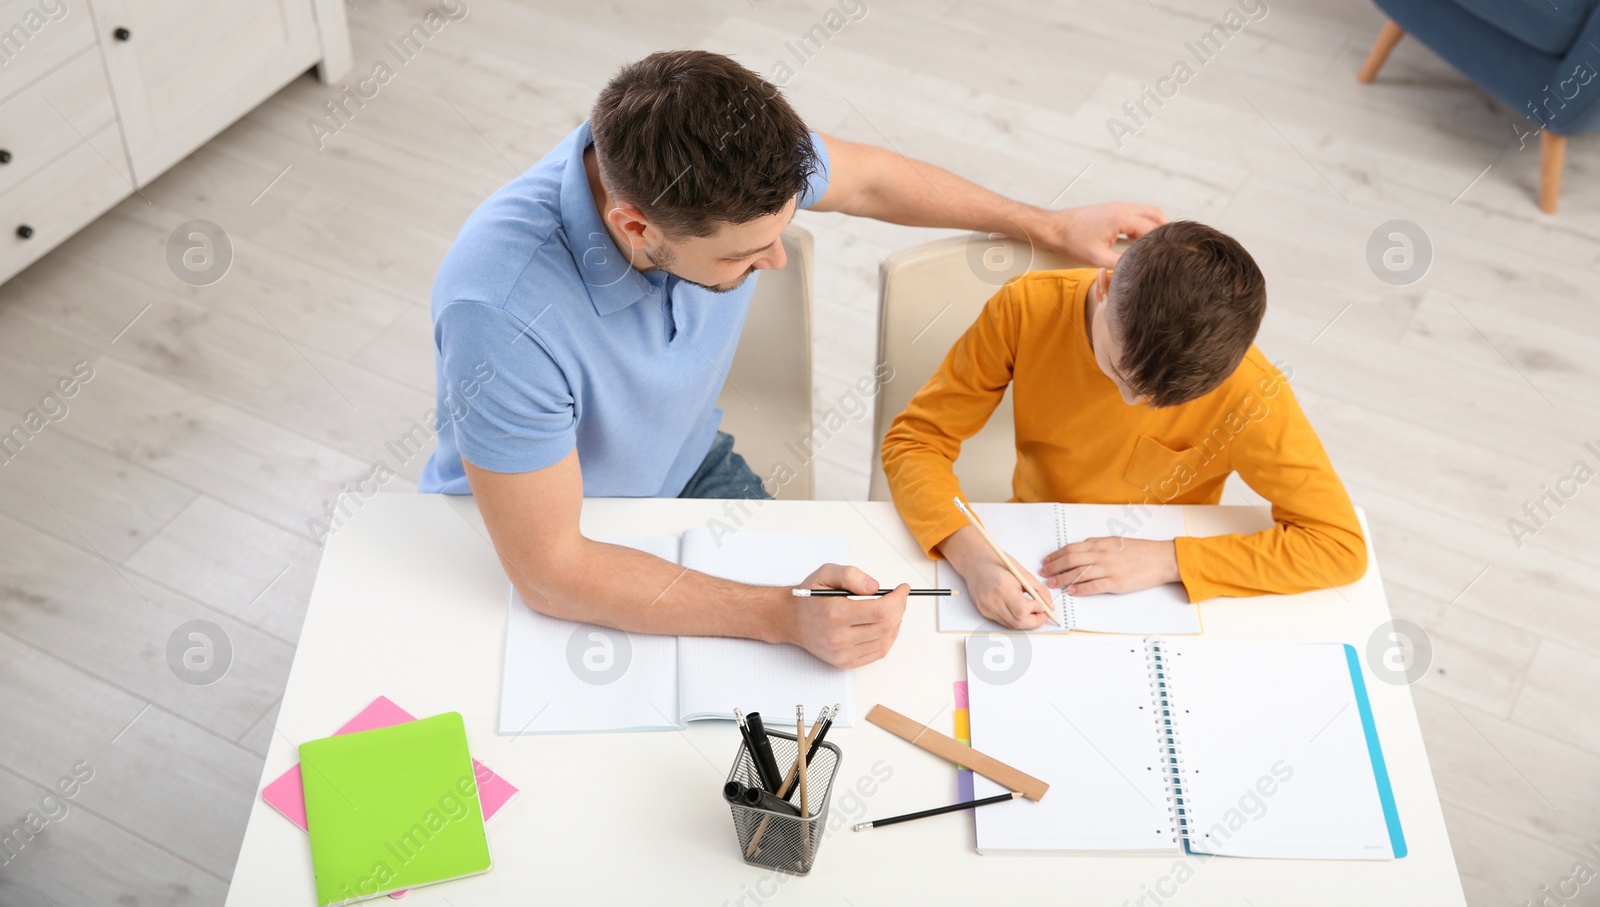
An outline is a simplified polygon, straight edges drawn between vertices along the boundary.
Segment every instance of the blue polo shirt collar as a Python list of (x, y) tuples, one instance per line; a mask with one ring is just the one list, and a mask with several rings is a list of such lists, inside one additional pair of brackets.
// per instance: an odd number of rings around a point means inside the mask
[(648, 275), (632, 267), (611, 238), (594, 203), (584, 164), (584, 150), (593, 143), (589, 122), (585, 121), (568, 140), (571, 144), (563, 173), (560, 198), (560, 213), (569, 248), (595, 310), (603, 317), (624, 309), (659, 290), (667, 275), (653, 271)]

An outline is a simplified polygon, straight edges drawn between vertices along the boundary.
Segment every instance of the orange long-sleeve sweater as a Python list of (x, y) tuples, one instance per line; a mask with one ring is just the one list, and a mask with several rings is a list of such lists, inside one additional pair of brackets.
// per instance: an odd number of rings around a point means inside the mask
[(938, 557), (936, 546), (967, 523), (949, 502), (961, 489), (952, 468), (963, 441), (979, 432), (1011, 384), (1018, 460), (1013, 479), (1013, 501), (1131, 504), (1216, 504), (1228, 476), (1235, 472), (1272, 504), (1273, 527), (1253, 534), (1176, 540), (1179, 574), (1192, 602), (1214, 597), (1296, 592), (1353, 582), (1366, 571), (1366, 545), (1350, 499), (1288, 384), (1289, 379), (1253, 346), (1235, 373), (1213, 392), (1183, 405), (1163, 409), (1127, 405), (1096, 364), (1084, 320), (1085, 300), (1097, 273), (1093, 268), (1029, 273), (997, 293), (887, 433), (881, 457), (897, 509), (928, 555)]

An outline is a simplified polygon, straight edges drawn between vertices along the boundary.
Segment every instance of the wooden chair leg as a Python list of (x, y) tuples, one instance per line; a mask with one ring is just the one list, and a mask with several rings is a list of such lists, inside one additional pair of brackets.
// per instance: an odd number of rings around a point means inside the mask
[(1567, 138), (1553, 133), (1546, 129), (1541, 132), (1541, 174), (1539, 194), (1539, 206), (1544, 212), (1553, 214), (1557, 211)]
[(1371, 49), (1367, 58), (1358, 75), (1358, 81), (1362, 83), (1371, 83), (1393, 49), (1405, 34), (1404, 30), (1392, 21), (1387, 21)]

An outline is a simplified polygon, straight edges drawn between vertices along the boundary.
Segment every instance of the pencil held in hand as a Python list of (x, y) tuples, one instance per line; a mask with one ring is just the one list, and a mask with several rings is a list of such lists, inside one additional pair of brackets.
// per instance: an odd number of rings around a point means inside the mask
[[(880, 588), (874, 593), (863, 595), (846, 590), (838, 589), (817, 589), (795, 588), (791, 590), (793, 597), (853, 597), (866, 598), (886, 595), (896, 591), (892, 588)], [(908, 596), (943, 596), (948, 597), (959, 596), (959, 590), (937, 588), (923, 589), (912, 588), (908, 592)]]
[(1058, 620), (1052, 604), (1052, 596), (1041, 590), (1035, 582), (1021, 571), (959, 497), (953, 499), (956, 507), (976, 530), (1001, 561), (1006, 568), (1021, 585), (1024, 591), (1037, 601), (1053, 622)]

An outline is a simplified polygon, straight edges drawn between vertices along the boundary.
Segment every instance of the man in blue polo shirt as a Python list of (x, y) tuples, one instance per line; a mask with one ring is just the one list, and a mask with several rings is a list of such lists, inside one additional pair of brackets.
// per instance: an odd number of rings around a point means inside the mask
[[(600, 93), (590, 118), (533, 167), (490, 197), (470, 216), (439, 269), (432, 295), (436, 357), (438, 447), (423, 471), (420, 491), (475, 495), (507, 574), (526, 602), (543, 613), (646, 633), (737, 636), (797, 644), (829, 663), (851, 668), (883, 657), (898, 632), (907, 587), (870, 601), (792, 597), (787, 589), (748, 586), (690, 571), (633, 549), (591, 541), (578, 531), (583, 496), (766, 497), (759, 479), (736, 452), (715, 408), (743, 326), (758, 271), (786, 264), (780, 234), (798, 208), (841, 212), (905, 224), (973, 229), (998, 220), (1019, 224), (1034, 242), (1092, 264), (1110, 265), (1117, 235), (1137, 236), (1164, 221), (1156, 208), (1115, 204), (1053, 212), (1010, 201), (937, 168), (880, 149), (811, 133), (775, 88), (727, 57), (699, 51), (657, 53), (624, 68)], [(854, 567), (821, 564), (804, 585), (875, 593), (878, 583)]]

